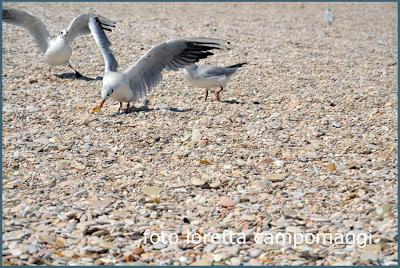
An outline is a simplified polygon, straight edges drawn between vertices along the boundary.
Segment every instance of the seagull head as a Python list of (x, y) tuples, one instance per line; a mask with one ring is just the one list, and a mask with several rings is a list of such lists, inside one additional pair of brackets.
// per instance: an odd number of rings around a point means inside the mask
[(101, 96), (102, 100), (100, 106), (101, 108), (108, 98), (115, 98), (120, 95), (120, 90), (123, 90), (128, 82), (126, 77), (123, 73), (113, 72), (106, 72), (103, 78), (103, 86), (101, 92)]
[(65, 38), (67, 37), (68, 33), (69, 32), (65, 29), (64, 29), (60, 31), (60, 37)]
[(115, 91), (115, 89), (111, 87), (105, 87), (107, 86), (103, 87), (101, 93), (101, 97), (102, 99), (100, 104), (100, 108), (102, 108), (102, 107), (106, 101), (107, 99), (111, 98)]

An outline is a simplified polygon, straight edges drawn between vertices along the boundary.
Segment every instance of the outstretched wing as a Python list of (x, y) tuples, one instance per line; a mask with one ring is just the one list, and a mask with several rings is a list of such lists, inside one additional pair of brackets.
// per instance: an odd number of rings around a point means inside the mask
[(3, 10), (2, 17), (4, 22), (22, 27), (29, 31), (29, 32), (33, 37), (38, 45), (42, 53), (46, 53), (50, 39), (50, 35), (44, 24), (41, 20), (29, 13), (25, 11), (17, 9), (9, 8), (4, 8)]
[(223, 48), (221, 41), (216, 39), (200, 38), (194, 38), (192, 39), (177, 39), (168, 41), (160, 44), (152, 48), (125, 72), (129, 79), (130, 83), (130, 87), (136, 97), (139, 98), (151, 93), (153, 88), (162, 80), (162, 70), (176, 70), (192, 64), (213, 54), (210, 50)]
[(101, 27), (105, 30), (110, 31), (115, 27), (115, 22), (112, 21), (104, 17), (94, 14), (83, 14), (79, 16), (73, 19), (73, 20), (70, 24), (67, 30), (68, 31), (68, 35), (67, 35), (69, 42), (71, 42), (77, 37), (80, 35), (90, 34), (91, 32), (90, 28), (89, 27), (89, 20), (92, 18), (97, 18), (99, 22)]
[(97, 17), (93, 17), (89, 19), (89, 28), (100, 50), (105, 62), (105, 72), (113, 71), (117, 71), (118, 67), (118, 63), (115, 58), (110, 48), (111, 44), (104, 31), (99, 18)]

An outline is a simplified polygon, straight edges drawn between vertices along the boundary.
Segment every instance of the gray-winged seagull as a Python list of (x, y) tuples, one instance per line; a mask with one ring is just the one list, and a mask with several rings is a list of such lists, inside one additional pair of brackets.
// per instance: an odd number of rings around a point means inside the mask
[(51, 66), (55, 66), (67, 64), (75, 71), (76, 77), (81, 77), (82, 75), (72, 67), (69, 61), (72, 54), (72, 49), (70, 45), (74, 40), (74, 39), (80, 35), (89, 34), (90, 30), (88, 24), (90, 18), (97, 18), (99, 22), (100, 27), (105, 30), (110, 31), (115, 27), (115, 23), (104, 17), (94, 14), (83, 14), (73, 19), (68, 28), (62, 30), (57, 37), (53, 38), (52, 39), (45, 25), (41, 20), (29, 13), (20, 9), (8, 8), (4, 8), (2, 15), (3, 21), (7, 23), (23, 27), (30, 32), (45, 57), (46, 62)]
[(200, 65), (193, 64), (189, 66), (184, 69), (184, 74), (187, 80), (193, 85), (200, 88), (206, 88), (205, 100), (207, 100), (209, 88), (219, 88), (219, 90), (215, 92), (216, 98), (219, 101), (221, 101), (219, 95), (232, 77), (237, 71), (247, 63), (239, 63), (231, 66), (223, 67)]

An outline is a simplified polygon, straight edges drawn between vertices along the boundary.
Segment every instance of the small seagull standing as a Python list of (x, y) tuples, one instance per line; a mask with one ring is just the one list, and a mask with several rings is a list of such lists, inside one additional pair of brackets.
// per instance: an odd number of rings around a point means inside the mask
[(328, 7), (325, 12), (324, 17), (325, 21), (327, 22), (329, 26), (335, 21), (335, 17), (332, 11), (331, 12), (331, 7)]
[(243, 67), (246, 63), (238, 63), (240, 64), (230, 65), (232, 66), (222, 67), (199, 65), (194, 64), (185, 68), (184, 73), (187, 80), (193, 85), (200, 88), (206, 88), (206, 94), (204, 100), (207, 100), (209, 88), (219, 88), (219, 90), (215, 92), (216, 100), (221, 101), (219, 94), (221, 93), (226, 85), (235, 73)]
[(101, 101), (100, 105), (93, 108), (93, 112), (99, 112), (107, 99), (112, 98), (120, 103), (118, 113), (121, 109), (123, 102), (127, 102), (126, 112), (129, 112), (129, 103), (134, 102), (151, 93), (156, 85), (162, 81), (162, 72), (165, 70), (171, 70), (176, 71), (192, 64), (213, 54), (211, 50), (224, 48), (221, 40), (206, 38), (199, 38), (177, 39), (167, 41), (153, 47), (142, 56), (138, 61), (123, 72), (118, 72), (118, 64), (110, 48), (111, 44), (97, 19), (90, 19), (89, 26), (97, 44), (100, 49), (105, 62), (105, 73), (102, 80)]
[[(67, 29), (63, 29), (57, 37), (53, 38), (50, 35), (43, 22), (39, 19), (26, 11), (10, 8), (4, 8), (3, 10), (2, 17), (3, 21), (7, 23), (23, 27), (31, 34), (45, 57), (46, 62), (51, 66), (65, 65), (66, 64), (75, 71), (76, 77), (83, 77), (80, 73), (72, 67), (69, 61), (72, 54), (72, 49), (70, 45), (74, 40), (74, 39), (80, 35), (91, 34), (88, 24), (90, 18), (97, 18), (103, 30), (111, 31), (114, 26), (115, 28), (115, 23), (104, 17), (94, 14), (83, 14), (77, 17), (72, 21)], [(50, 77), (50, 73), (51, 67), (49, 67), (49, 79)]]

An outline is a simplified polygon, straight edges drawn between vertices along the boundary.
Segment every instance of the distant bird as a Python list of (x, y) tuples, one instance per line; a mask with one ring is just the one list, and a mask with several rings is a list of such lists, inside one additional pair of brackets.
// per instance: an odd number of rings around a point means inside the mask
[(154, 87), (162, 81), (162, 72), (165, 70), (171, 70), (175, 71), (185, 67), (209, 56), (214, 54), (209, 50), (219, 49), (223, 48), (222, 42), (216, 39), (202, 38), (178, 39), (170, 40), (157, 45), (153, 47), (142, 56), (136, 63), (132, 65), (124, 72), (118, 72), (118, 64), (110, 48), (111, 44), (104, 32), (98, 20), (90, 18), (89, 25), (95, 40), (101, 51), (105, 62), (105, 73), (103, 77), (103, 86), (101, 92), (101, 102), (99, 106), (93, 108), (94, 113), (100, 111), (107, 99), (112, 98), (120, 103), (118, 113), (121, 109), (123, 102), (127, 102), (127, 107), (126, 112), (129, 112), (129, 103), (134, 102), (152, 92)]
[(185, 68), (184, 73), (187, 80), (193, 85), (200, 88), (206, 88), (205, 100), (207, 100), (209, 88), (219, 88), (219, 90), (215, 92), (216, 100), (221, 101), (219, 94), (221, 93), (226, 85), (235, 73), (242, 67), (248, 63), (239, 63), (231, 66), (223, 67), (209, 66), (192, 64), (192, 65)]
[(324, 17), (325, 21), (327, 22), (329, 26), (335, 21), (335, 17), (332, 11), (331, 12), (331, 7), (328, 7), (325, 12)]
[[(28, 12), (19, 9), (7, 8), (3, 9), (2, 17), (3, 21), (7, 23), (23, 27), (31, 34), (45, 57), (46, 62), (51, 66), (57, 66), (66, 64), (75, 71), (76, 77), (83, 77), (80, 73), (72, 67), (69, 61), (72, 54), (72, 49), (70, 45), (76, 37), (90, 33), (89, 24), (89, 19), (92, 18), (99, 20), (99, 24), (104, 30), (111, 31), (114, 26), (115, 28), (115, 23), (108, 19), (95, 14), (83, 14), (75, 18), (70, 24), (68, 28), (61, 30), (58, 36), (54, 38), (51, 37), (43, 22), (39, 19)], [(50, 74), (51, 67), (49, 69), (49, 78)], [(31, 44), (27, 44), (29, 47)]]

